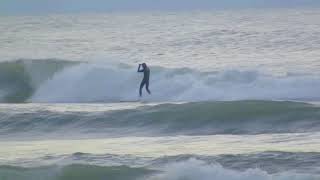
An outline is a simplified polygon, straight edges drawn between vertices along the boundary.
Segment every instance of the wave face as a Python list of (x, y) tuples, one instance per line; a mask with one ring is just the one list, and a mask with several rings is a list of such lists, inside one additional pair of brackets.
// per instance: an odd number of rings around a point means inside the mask
[(248, 169), (244, 171), (237, 171), (224, 168), (218, 164), (209, 164), (199, 160), (192, 159), (182, 162), (169, 164), (162, 169), (156, 170), (145, 168), (135, 168), (124, 166), (109, 166), (109, 167), (90, 165), (81, 165), (77, 164), (60, 167), (55, 166), (53, 167), (26, 168), (9, 166), (0, 166), (0, 176), (5, 179), (26, 180), (89, 180), (87, 179), (96, 180), (106, 179), (111, 180), (179, 180), (183, 179), (188, 180), (194, 180), (198, 179), (207, 180), (215, 179), (222, 180), (297, 180), (315, 180), (319, 179), (319, 175), (305, 174), (299, 174), (291, 172), (287, 172), (276, 174), (271, 174), (259, 169)]
[[(48, 60), (22, 60), (11, 62), (4, 62), (0, 64), (0, 102), (59, 102), (72, 103), (95, 102), (107, 102), (132, 101), (138, 99), (138, 88), (142, 77), (136, 73), (136, 67), (132, 67), (124, 64), (82, 63), (46, 59)], [(152, 96), (145, 95), (142, 100), (147, 101), (197, 101), (220, 100), (245, 100), (249, 99), (272, 100), (320, 100), (320, 78), (314, 75), (295, 75), (277, 76), (269, 75), (254, 71), (246, 71), (228, 70), (217, 72), (200, 72), (186, 68), (178, 69), (171, 69), (160, 67), (152, 67), (150, 87), (152, 91)]]
[(182, 104), (163, 104), (152, 106), (148, 105), (131, 109), (114, 110), (98, 112), (90, 111), (72, 112), (71, 110), (59, 112), (50, 110), (43, 107), (30, 111), (26, 111), (22, 109), (4, 110), (0, 112), (0, 134), (5, 135), (11, 135), (25, 133), (44, 133), (47, 135), (51, 133), (58, 133), (64, 131), (83, 134), (98, 133), (113, 135), (130, 134), (152, 135), (163, 134), (185, 134), (189, 135), (218, 134), (244, 134), (306, 132), (320, 131), (320, 107), (305, 103), (289, 102), (261, 101), (228, 101), (226, 102), (198, 102)]
[(108, 167), (89, 165), (84, 165), (76, 164), (74, 165), (70, 165), (62, 167), (55, 166), (47, 167), (32, 168), (28, 168), (9, 166), (0, 166), (0, 175), (1, 179), (16, 180), (89, 180), (87, 179), (96, 180), (106, 179), (115, 180), (129, 180), (136, 179), (139, 177), (147, 175), (151, 170), (140, 168), (132, 168), (125, 166), (114, 166)]
[[(152, 67), (150, 87), (152, 92), (152, 96), (145, 95), (143, 101), (196, 101), (219, 100), (236, 100), (255, 99), (272, 100), (276, 99), (287, 100), (320, 100), (320, 78), (312, 75), (289, 75), (278, 77), (264, 74), (254, 71), (245, 71), (229, 70), (218, 72), (200, 72), (189, 69), (170, 69), (159, 67)], [(36, 91), (30, 101), (35, 102), (113, 102), (137, 100), (138, 88), (142, 77), (136, 73), (136, 68), (125, 65), (85, 64), (81, 64), (66, 69), (41, 85)]]
[(45, 59), (41, 60), (19, 60), (11, 62), (0, 62), (0, 102), (8, 102), (12, 103), (13, 102), (17, 103), (24, 102), (30, 98), (37, 89), (39, 85), (49, 79), (55, 73), (72, 64), (71, 62), (52, 59)]

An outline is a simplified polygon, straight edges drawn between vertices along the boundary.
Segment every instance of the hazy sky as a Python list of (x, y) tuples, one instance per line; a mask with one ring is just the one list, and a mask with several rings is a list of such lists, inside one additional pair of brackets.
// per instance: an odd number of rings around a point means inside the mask
[(202, 9), (241, 8), (264, 7), (320, 7), (320, 0), (0, 0), (0, 13), (5, 14), (11, 14), (22, 13), (24, 14), (43, 13), (75, 12), (84, 12), (107, 11), (117, 11), (140, 10), (171, 10)]

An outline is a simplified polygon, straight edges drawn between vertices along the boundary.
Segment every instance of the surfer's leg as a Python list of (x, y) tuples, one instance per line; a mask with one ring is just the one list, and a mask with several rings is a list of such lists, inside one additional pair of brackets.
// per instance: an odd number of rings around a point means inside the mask
[(149, 94), (151, 94), (150, 90), (149, 89), (149, 81), (147, 81), (146, 84), (146, 89)]
[(145, 84), (145, 80), (142, 80), (141, 84), (140, 85), (139, 94), (141, 98), (142, 95), (142, 90)]

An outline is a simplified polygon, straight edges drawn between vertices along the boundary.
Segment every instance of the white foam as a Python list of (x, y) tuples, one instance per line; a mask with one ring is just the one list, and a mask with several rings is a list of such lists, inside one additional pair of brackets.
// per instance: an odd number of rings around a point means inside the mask
[(275, 174), (271, 175), (266, 172), (259, 169), (250, 169), (242, 172), (233, 170), (226, 169), (219, 165), (210, 165), (198, 160), (191, 159), (191, 160), (185, 162), (172, 164), (167, 166), (162, 174), (155, 176), (150, 178), (150, 180), (315, 180), (320, 178), (315, 175), (305, 175), (287, 172), (288, 173)]
[[(229, 70), (213, 73), (204, 73), (182, 69), (170, 69), (155, 67), (151, 69), (150, 88), (152, 92), (151, 96), (144, 91), (143, 101), (193, 101), (216, 100), (235, 100), (254, 99), (273, 100), (277, 99), (286, 100), (320, 100), (320, 78), (315, 76), (301, 75), (289, 75), (282, 77), (273, 76), (254, 71), (245, 71)], [(130, 101), (138, 99), (138, 90), (140, 82), (142, 78), (142, 73), (138, 74), (135, 67), (122, 67), (118, 65), (94, 64), (80, 64), (78, 66), (67, 68), (40, 86), (32, 97), (30, 101), (35, 102), (107, 102)]]

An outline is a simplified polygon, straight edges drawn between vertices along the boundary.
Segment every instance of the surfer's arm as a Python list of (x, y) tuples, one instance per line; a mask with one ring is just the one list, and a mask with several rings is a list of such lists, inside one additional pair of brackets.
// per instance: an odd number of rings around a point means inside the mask
[(138, 69), (137, 73), (138, 72), (143, 72), (144, 70), (145, 69), (141, 69), (141, 64), (139, 64)]

